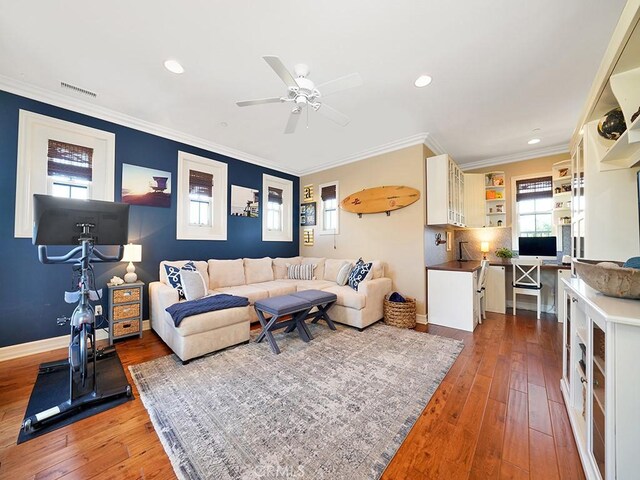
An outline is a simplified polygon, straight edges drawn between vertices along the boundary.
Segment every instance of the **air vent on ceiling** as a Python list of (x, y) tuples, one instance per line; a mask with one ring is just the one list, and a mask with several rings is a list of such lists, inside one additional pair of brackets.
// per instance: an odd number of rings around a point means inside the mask
[(65, 88), (81, 94), (89, 96), (94, 98), (97, 97), (97, 93), (74, 85), (61, 81), (60, 84), (62, 88)]

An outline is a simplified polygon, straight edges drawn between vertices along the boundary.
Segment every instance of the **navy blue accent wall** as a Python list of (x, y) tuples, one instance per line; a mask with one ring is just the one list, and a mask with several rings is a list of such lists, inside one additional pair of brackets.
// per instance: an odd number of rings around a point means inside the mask
[[(36, 248), (29, 239), (14, 238), (15, 199), (19, 108), (114, 133), (116, 137), (116, 157), (115, 200), (120, 201), (122, 164), (126, 163), (169, 171), (172, 175), (172, 208), (130, 206), (129, 238), (131, 242), (143, 244), (143, 261), (135, 265), (139, 279), (147, 283), (158, 279), (158, 263), (164, 259), (194, 259), (198, 260), (272, 256), (297, 256), (299, 251), (297, 221), (300, 206), (296, 200), (293, 206), (293, 242), (261, 242), (261, 218), (228, 217), (227, 241), (176, 241), (176, 206), (178, 150), (225, 162), (228, 166), (228, 204), (230, 205), (230, 186), (234, 184), (257, 189), (262, 193), (262, 174), (266, 173), (293, 181), (293, 199), (299, 199), (299, 178), (150, 134), (5, 92), (0, 91), (0, 236), (0, 264), (2, 283), (0, 287), (0, 347), (68, 334), (68, 327), (57, 327), (55, 317), (72, 314), (73, 306), (63, 303), (63, 291), (71, 288), (71, 265), (43, 265), (38, 262)], [(96, 286), (104, 286), (113, 275), (124, 276), (126, 264), (122, 263), (95, 264)], [(144, 319), (148, 318), (148, 302), (145, 288)], [(62, 252), (63, 246), (53, 252)]]

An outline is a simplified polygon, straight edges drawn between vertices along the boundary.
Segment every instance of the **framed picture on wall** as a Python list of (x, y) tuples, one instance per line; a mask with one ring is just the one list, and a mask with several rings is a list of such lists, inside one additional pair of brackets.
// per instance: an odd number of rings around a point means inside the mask
[(171, 208), (171, 173), (164, 171), (133, 165), (127, 164), (123, 164), (122, 171), (122, 202), (135, 205)]
[(231, 187), (231, 216), (238, 216), (252, 218), (258, 218), (259, 206), (259, 190), (241, 186), (233, 185)]
[(303, 202), (312, 202), (313, 200), (313, 185), (311, 184), (303, 187)]
[(301, 204), (300, 209), (300, 226), (316, 226), (316, 202), (311, 202), (309, 203), (305, 203)]

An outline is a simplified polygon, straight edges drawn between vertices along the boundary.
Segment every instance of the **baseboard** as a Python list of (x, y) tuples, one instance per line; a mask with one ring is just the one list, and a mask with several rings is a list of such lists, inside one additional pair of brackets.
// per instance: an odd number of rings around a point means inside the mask
[(416, 317), (416, 323), (425, 325), (428, 324), (427, 315), (425, 314), (417, 314)]
[[(69, 343), (69, 335), (65, 335), (56, 337), (9, 346), (0, 348), (0, 362), (8, 360), (45, 352), (68, 347)], [(108, 333), (101, 329), (97, 331), (96, 338), (98, 340), (108, 339)], [(151, 329), (149, 320), (143, 320), (143, 331)]]
[[(537, 311), (537, 305), (534, 303), (523, 302), (517, 301), (517, 309), (532, 311)], [(555, 305), (551, 305), (541, 304), (541, 313), (556, 314), (556, 310)], [(508, 300), (506, 303), (507, 314), (512, 310), (513, 302)]]

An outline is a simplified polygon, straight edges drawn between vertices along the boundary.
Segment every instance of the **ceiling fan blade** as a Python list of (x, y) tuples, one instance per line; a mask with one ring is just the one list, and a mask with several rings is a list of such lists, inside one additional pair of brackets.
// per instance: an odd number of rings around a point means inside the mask
[(296, 113), (295, 111), (292, 111), (289, 117), (284, 133), (287, 134), (291, 134), (295, 132), (299, 119), (301, 115), (300, 112)]
[(248, 106), (264, 104), (273, 103), (278, 103), (282, 102), (281, 98), (279, 97), (269, 97), (271, 98), (258, 99), (254, 100), (242, 101), (236, 102), (237, 106), (241, 107)]
[(288, 87), (298, 87), (298, 85), (293, 77), (282, 62), (279, 57), (275, 56), (263, 56), (263, 58)]
[(332, 107), (325, 104), (321, 104), (317, 111), (322, 114), (329, 119), (342, 126), (346, 126), (350, 121), (349, 117), (340, 112)]
[(317, 88), (321, 93), (322, 96), (325, 97), (334, 93), (351, 88), (357, 87), (362, 85), (363, 81), (359, 73), (355, 73), (353, 74), (347, 75), (324, 83), (317, 86)]

